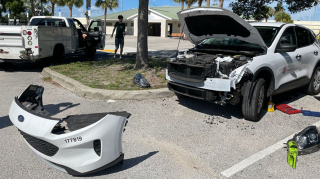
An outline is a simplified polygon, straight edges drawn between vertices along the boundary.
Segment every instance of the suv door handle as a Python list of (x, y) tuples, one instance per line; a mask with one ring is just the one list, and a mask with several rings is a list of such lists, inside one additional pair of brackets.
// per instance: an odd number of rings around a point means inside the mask
[(301, 55), (298, 54), (296, 57), (297, 59), (301, 58)]
[(318, 55), (318, 51), (314, 51), (314, 55), (318, 56), (316, 55)]

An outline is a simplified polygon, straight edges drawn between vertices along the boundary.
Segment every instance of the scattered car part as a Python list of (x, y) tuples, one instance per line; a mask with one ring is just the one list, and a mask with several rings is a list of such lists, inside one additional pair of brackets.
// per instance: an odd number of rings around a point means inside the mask
[(277, 107), (275, 108), (287, 114), (292, 114), (301, 113), (301, 110), (300, 110), (293, 108), (290, 106), (286, 104), (281, 104), (274, 106)]
[(128, 118), (130, 114), (126, 112), (118, 112), (72, 115), (62, 119), (52, 118), (50, 113), (43, 108), (42, 95), (45, 87), (34, 85), (30, 85), (19, 97), (15, 97), (10, 107), (9, 116), (12, 123), (16, 126), (30, 148), (42, 161), (55, 168), (73, 175), (84, 175), (100, 171), (119, 163), (123, 162), (124, 155), (122, 149), (122, 134)]
[(147, 80), (139, 73), (138, 73), (134, 76), (133, 80), (133, 84), (141, 88), (146, 88), (151, 87)]
[(297, 134), (295, 134), (292, 140), (293, 140), (297, 143), (298, 155), (304, 155), (312, 153), (318, 151), (320, 148), (320, 143), (319, 132), (316, 126), (309, 126)]
[(311, 111), (307, 110), (301, 110), (301, 113), (305, 116), (311, 116), (316, 117), (320, 117), (320, 112)]
[(296, 168), (296, 164), (298, 153), (297, 146), (297, 142), (293, 140), (289, 140), (287, 143), (287, 151), (288, 153), (287, 162), (291, 167), (295, 169)]

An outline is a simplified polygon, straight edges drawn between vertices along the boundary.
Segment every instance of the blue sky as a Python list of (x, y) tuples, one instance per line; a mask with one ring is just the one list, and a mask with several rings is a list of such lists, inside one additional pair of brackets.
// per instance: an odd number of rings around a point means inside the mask
[[(315, 16), (314, 17), (315, 8), (312, 8), (312, 9), (298, 13), (294, 14), (291, 14), (293, 20), (309, 21), (309, 19), (313, 20), (320, 21), (320, 9), (317, 8)], [(138, 8), (139, 2), (139, 0), (119, 0), (119, 2), (120, 6), (112, 11), (115, 12), (120, 12), (123, 8), (123, 11), (128, 10), (134, 8)], [(150, 0), (149, 2), (149, 6), (179, 6), (181, 5), (176, 3), (171, 0)], [(91, 17), (95, 17), (98, 16), (103, 15), (104, 11), (100, 8), (95, 7), (94, 5), (96, 1), (97, 0), (92, 0), (91, 4), (92, 8), (91, 13)], [(84, 12), (85, 14), (85, 0), (84, 1), (84, 5), (80, 8), (73, 8), (73, 17), (85, 17)], [(61, 7), (57, 6), (56, 8), (55, 6), (55, 15), (58, 15), (58, 10), (61, 9), (62, 15), (62, 16), (66, 16), (69, 17), (69, 11), (68, 7)], [(229, 5), (229, 3), (235, 0), (225, 0), (224, 3), (224, 8), (226, 8), (230, 9)], [(211, 4), (216, 3), (218, 3), (218, 0), (211, 0)], [(272, 7), (276, 6), (276, 2), (269, 5)], [(108, 14), (113, 12), (111, 12), (109, 10)], [(205, 6), (205, 1), (204, 4)], [(193, 4), (196, 5), (198, 4)], [(272, 19), (274, 18), (269, 18)]]

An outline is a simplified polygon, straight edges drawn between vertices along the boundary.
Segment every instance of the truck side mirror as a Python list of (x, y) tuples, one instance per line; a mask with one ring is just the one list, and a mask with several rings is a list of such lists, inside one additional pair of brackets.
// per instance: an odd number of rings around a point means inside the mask
[(282, 53), (285, 52), (292, 52), (296, 50), (296, 45), (288, 43), (282, 43), (284, 44), (279, 44), (276, 49), (276, 52)]

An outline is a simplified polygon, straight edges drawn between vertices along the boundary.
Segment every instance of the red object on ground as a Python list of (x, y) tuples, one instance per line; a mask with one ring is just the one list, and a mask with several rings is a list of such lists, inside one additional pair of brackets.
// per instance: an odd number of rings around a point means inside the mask
[(296, 110), (298, 109), (293, 108), (290, 106), (286, 104), (281, 104), (274, 106), (277, 107), (275, 108), (287, 114), (292, 114), (301, 113), (301, 110)]

